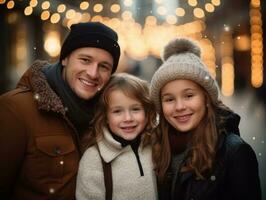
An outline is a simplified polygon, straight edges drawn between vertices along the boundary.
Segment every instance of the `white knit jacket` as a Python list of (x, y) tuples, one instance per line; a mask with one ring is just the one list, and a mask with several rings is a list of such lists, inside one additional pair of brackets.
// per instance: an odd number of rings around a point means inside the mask
[[(104, 136), (102, 140), (98, 142), (99, 150), (105, 162), (111, 162), (113, 182), (113, 193), (112, 200), (154, 200), (158, 199), (156, 181), (152, 163), (151, 152), (151, 148), (150, 146), (143, 148), (140, 146), (138, 151), (144, 174), (144, 176), (141, 176), (136, 157), (130, 146), (122, 147), (120, 143), (113, 139), (110, 133), (105, 128), (104, 132)], [(80, 161), (77, 179), (76, 196), (77, 200), (105, 200), (105, 190), (103, 169), (99, 153), (96, 147), (93, 146), (86, 150)]]

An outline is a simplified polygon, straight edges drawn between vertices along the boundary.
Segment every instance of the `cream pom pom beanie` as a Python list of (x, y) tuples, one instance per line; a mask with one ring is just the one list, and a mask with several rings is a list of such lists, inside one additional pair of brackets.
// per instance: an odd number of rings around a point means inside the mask
[(163, 54), (163, 64), (159, 68), (154, 74), (151, 81), (151, 89), (150, 91), (151, 97), (155, 103), (158, 112), (161, 110), (160, 93), (162, 88), (169, 82), (174, 80), (181, 79), (190, 80), (195, 82), (204, 88), (209, 94), (213, 102), (217, 102), (219, 98), (219, 88), (217, 82), (211, 76), (208, 69), (202, 61), (200, 57), (201, 53), (200, 47), (193, 41), (189, 39), (183, 38), (178, 38), (166, 44)]

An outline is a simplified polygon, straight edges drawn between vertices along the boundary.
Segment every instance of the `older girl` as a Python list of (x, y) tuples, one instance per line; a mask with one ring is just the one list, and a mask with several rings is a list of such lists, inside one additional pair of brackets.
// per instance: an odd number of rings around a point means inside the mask
[(210, 74), (200, 58), (200, 49), (197, 44), (190, 40), (182, 38), (170, 42), (166, 47), (164, 51), (164, 62), (160, 68), (155, 72), (151, 82), (151, 97), (155, 101), (157, 109), (160, 114), (160, 124), (159, 129), (154, 139), (153, 156), (160, 185), (158, 188), (160, 192), (160, 198), (163, 200), (173, 199), (184, 200), (251, 200), (257, 200), (261, 199), (261, 193), (257, 159), (253, 149), (239, 135), (238, 126), (240, 118), (229, 109), (223, 105), (219, 99), (219, 89), (217, 84)]

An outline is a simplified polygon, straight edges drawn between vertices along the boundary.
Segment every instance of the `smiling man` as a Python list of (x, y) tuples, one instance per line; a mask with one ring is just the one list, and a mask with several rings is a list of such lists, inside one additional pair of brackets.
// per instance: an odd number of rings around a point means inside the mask
[(111, 74), (115, 72), (119, 61), (120, 51), (117, 34), (114, 30), (99, 22), (72, 24), (71, 29), (63, 44), (59, 61), (53, 65), (43, 61), (36, 61), (25, 73), (17, 84), (17, 88), (0, 96), (0, 168), (0, 196), (4, 199), (22, 199), (26, 200), (59, 199), (74, 200), (76, 177), (80, 156), (80, 139), (86, 131), (94, 113), (95, 104), (98, 100), (99, 92), (109, 81)]

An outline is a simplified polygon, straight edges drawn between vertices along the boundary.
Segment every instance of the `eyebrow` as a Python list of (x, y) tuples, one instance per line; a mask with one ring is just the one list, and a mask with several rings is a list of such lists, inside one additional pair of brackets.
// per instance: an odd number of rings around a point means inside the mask
[[(109, 109), (122, 108), (124, 108), (124, 106), (116, 105), (112, 107), (109, 106)], [(139, 107), (144, 107), (141, 103), (138, 103), (130, 105), (130, 107), (141, 106)]]
[[(93, 59), (94, 57), (86, 54), (80, 53), (82, 54), (78, 54), (78, 56), (85, 57)], [(112, 65), (111, 63), (106, 61), (104, 61), (100, 62), (100, 63), (108, 65), (112, 68), (113, 67), (113, 63)]]
[[(194, 91), (197, 89), (195, 88), (187, 88), (183, 90), (181, 91), (183, 92)], [(168, 93), (162, 94), (162, 97), (169, 95), (173, 95), (171, 93), (167, 92)]]

